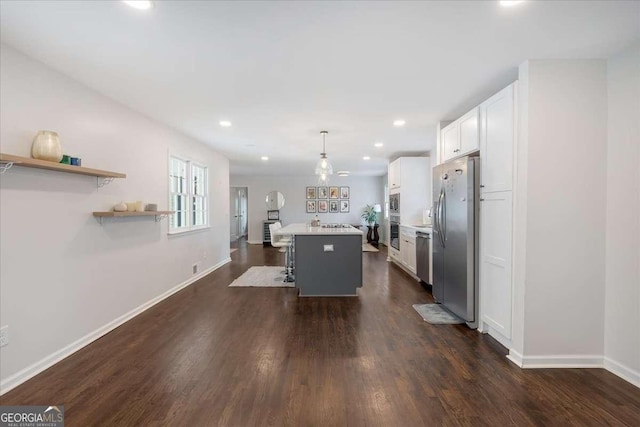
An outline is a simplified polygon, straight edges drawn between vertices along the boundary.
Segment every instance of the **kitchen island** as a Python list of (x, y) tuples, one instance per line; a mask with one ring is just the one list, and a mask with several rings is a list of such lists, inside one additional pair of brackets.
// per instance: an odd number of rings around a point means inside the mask
[(299, 296), (357, 296), (357, 288), (362, 286), (363, 273), (362, 256), (362, 231), (347, 224), (327, 224), (320, 227), (312, 227), (308, 224), (300, 223), (294, 223), (286, 226), (276, 231), (275, 235), (292, 236), (294, 249), (295, 283), (299, 291)]

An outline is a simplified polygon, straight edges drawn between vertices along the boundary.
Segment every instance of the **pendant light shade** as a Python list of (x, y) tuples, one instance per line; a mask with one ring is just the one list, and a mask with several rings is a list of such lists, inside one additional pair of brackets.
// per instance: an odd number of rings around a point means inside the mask
[(333, 168), (327, 157), (325, 144), (326, 144), (325, 138), (328, 133), (327, 131), (321, 131), (323, 139), (323, 152), (321, 153), (321, 157), (318, 162), (315, 169), (315, 174), (318, 175), (320, 182), (327, 182), (329, 175), (333, 175)]

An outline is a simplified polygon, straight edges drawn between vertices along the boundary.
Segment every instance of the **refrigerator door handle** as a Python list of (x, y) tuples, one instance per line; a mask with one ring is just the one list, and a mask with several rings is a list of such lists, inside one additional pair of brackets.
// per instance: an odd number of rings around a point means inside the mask
[[(444, 210), (445, 192), (443, 187), (441, 190), (438, 200), (438, 232), (442, 247), (445, 248), (445, 243), (444, 228), (442, 227), (443, 223), (442, 221), (445, 214)], [(446, 229), (446, 218), (445, 220), (444, 226)]]
[(438, 200), (436, 200), (433, 212), (433, 221), (434, 231), (439, 234), (438, 221), (438, 213), (439, 205)]
[(443, 243), (443, 247), (445, 246), (446, 236), (446, 230), (447, 226), (446, 221), (446, 193), (444, 187), (442, 190), (442, 202), (441, 200), (442, 209), (441, 220), (442, 218), (441, 225), (442, 232), (441, 232)]

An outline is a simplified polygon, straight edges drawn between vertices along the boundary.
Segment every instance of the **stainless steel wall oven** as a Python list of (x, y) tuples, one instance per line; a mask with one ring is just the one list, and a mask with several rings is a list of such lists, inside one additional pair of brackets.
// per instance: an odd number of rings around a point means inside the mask
[(400, 238), (400, 216), (391, 214), (389, 222), (390, 224), (390, 239), (389, 239), (391, 247), (397, 250), (400, 250), (399, 244)]

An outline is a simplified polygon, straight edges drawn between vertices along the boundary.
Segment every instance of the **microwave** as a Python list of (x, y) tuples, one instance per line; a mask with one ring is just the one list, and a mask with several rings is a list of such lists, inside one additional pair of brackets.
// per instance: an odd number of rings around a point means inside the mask
[(391, 214), (400, 214), (400, 193), (396, 193), (394, 194), (390, 194), (389, 197), (389, 210)]

